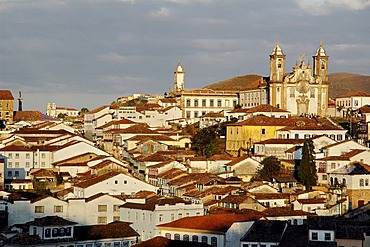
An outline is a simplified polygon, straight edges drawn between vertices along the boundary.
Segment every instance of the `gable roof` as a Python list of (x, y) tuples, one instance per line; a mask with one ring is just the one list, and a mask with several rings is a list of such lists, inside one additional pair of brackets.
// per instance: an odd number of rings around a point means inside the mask
[(169, 198), (165, 197), (157, 196), (152, 196), (154, 197), (147, 198), (145, 202), (145, 203), (126, 202), (126, 203), (120, 206), (120, 207), (125, 208), (137, 209), (144, 210), (154, 211), (156, 207), (156, 206), (173, 205), (180, 203), (189, 204), (191, 204), (191, 202), (186, 201), (180, 198), (176, 197)]
[(10, 90), (0, 90), (0, 100), (14, 100), (14, 98)]
[(37, 226), (59, 226), (72, 225), (76, 225), (77, 223), (67, 220), (64, 219), (58, 216), (48, 216), (40, 218), (35, 218), (34, 221), (27, 222), (28, 225)]
[(81, 182), (74, 185), (75, 187), (86, 188), (90, 187), (90, 186), (94, 185), (103, 181), (114, 177), (118, 175), (123, 174), (127, 176), (131, 176), (130, 175), (123, 173), (115, 171), (113, 171), (102, 175), (90, 178), (87, 180)]
[(276, 107), (268, 104), (262, 104), (248, 109), (246, 112), (247, 113), (264, 112), (282, 112), (289, 113), (289, 111), (279, 108)]
[(243, 121), (229, 124), (226, 126), (286, 126), (307, 125), (315, 125), (316, 121), (313, 119), (306, 118), (302, 117), (282, 118), (278, 118), (270, 117), (262, 115), (258, 115), (256, 116), (252, 116), (249, 118)]
[(274, 221), (268, 220), (259, 220), (255, 222), (254, 223), (244, 236), (241, 239), (241, 241), (250, 242), (280, 242), (282, 238), (286, 228), (288, 224), (286, 221), (272, 220)]
[(76, 226), (74, 230), (74, 237), (78, 240), (91, 240), (110, 239), (128, 237), (136, 237), (141, 236), (131, 227), (130, 227), (129, 223), (120, 221), (116, 221), (105, 225), (92, 225)]
[(42, 113), (39, 111), (15, 111), (14, 114), (14, 121), (54, 121), (58, 121), (58, 120), (52, 117)]
[(192, 242), (176, 240), (172, 240), (165, 237), (159, 236), (153, 238), (134, 245), (132, 246), (135, 247), (212, 247), (206, 243), (196, 242)]
[(370, 94), (366, 92), (356, 91), (352, 91), (354, 92), (350, 92), (342, 95), (340, 95), (335, 98), (339, 98), (354, 97), (370, 97)]
[(190, 217), (186, 217), (175, 221), (160, 225), (157, 226), (160, 228), (176, 228), (200, 230), (225, 233), (235, 222), (242, 222), (254, 220), (260, 218), (260, 215), (250, 214), (213, 214), (215, 215), (210, 215)]

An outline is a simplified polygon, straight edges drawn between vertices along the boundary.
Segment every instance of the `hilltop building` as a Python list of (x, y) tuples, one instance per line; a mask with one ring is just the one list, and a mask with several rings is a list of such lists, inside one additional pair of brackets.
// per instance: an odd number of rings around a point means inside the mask
[(2, 121), (4, 125), (5, 124), (12, 124), (13, 122), (13, 110), (14, 102), (13, 104), (14, 98), (10, 90), (0, 90), (0, 121)]

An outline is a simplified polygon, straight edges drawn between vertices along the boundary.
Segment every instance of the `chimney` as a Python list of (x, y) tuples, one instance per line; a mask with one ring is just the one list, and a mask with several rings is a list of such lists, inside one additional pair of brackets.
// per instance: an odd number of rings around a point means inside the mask
[(23, 100), (21, 95), (21, 91), (19, 91), (18, 104), (18, 111), (22, 111), (22, 100)]

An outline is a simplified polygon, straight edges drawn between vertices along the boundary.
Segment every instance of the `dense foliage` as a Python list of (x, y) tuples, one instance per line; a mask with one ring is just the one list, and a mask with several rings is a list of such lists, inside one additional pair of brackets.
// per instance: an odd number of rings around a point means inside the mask
[(298, 175), (299, 180), (302, 184), (306, 186), (306, 189), (308, 189), (315, 185), (316, 185), (317, 178), (317, 174), (316, 167), (314, 160), (314, 147), (313, 143), (311, 139), (306, 139), (302, 149), (302, 159), (299, 166)]
[(280, 173), (282, 169), (281, 164), (277, 157), (273, 156), (270, 156), (261, 161), (261, 165), (257, 171), (257, 176), (261, 179), (266, 180), (270, 180), (274, 177), (278, 175), (280, 175)]

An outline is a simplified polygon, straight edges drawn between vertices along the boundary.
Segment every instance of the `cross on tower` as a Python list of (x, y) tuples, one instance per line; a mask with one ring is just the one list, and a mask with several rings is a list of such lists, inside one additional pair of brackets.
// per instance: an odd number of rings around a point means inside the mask
[(301, 54), (302, 60), (303, 61), (305, 61), (305, 58), (306, 54), (304, 53)]

